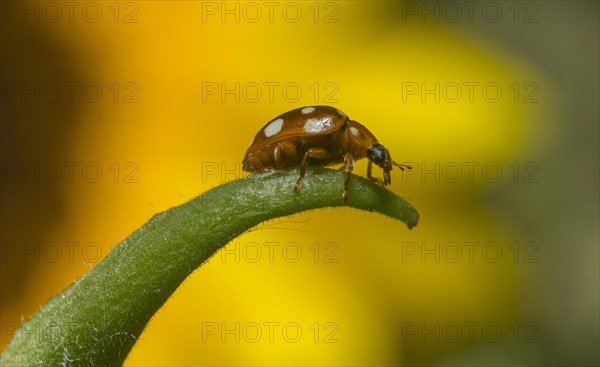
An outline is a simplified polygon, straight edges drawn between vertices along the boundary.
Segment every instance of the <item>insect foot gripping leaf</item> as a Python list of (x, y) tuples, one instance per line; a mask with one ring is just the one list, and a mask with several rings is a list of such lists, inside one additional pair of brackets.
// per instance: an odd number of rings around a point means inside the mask
[[(280, 170), (291, 167), (300, 167), (300, 173), (294, 188), (295, 193), (300, 189), (309, 160), (321, 165), (343, 164), (347, 173), (342, 196), (343, 202), (347, 201), (349, 193), (349, 183), (355, 160), (368, 157), (367, 178), (385, 185), (391, 184), (390, 170), (395, 166), (403, 170), (411, 167), (394, 162), (389, 152), (366, 127), (355, 121), (349, 119), (345, 113), (333, 107), (325, 106), (310, 106), (289, 111), (276, 117), (265, 125), (255, 136), (243, 159), (243, 169), (252, 172), (272, 170)], [(371, 176), (373, 163), (383, 169), (383, 180)]]
[[(279, 171), (269, 175), (257, 174), (221, 185), (184, 204), (155, 215), (145, 224), (126, 238), (95, 267), (60, 294), (54, 297), (35, 315), (20, 327), (0, 358), (0, 366), (25, 366), (84, 365), (88, 366), (121, 365), (149, 320), (188, 275), (228, 242), (263, 221), (311, 209), (343, 205), (339, 199), (340, 186), (345, 180), (345, 173), (327, 169), (306, 171), (307, 183), (299, 195), (291, 193), (289, 182), (299, 175), (297, 169)], [(358, 209), (380, 213), (401, 220), (410, 228), (417, 224), (418, 214), (411, 205), (383, 187), (361, 177), (354, 177), (349, 188), (352, 194), (346, 205)], [(48, 333), (45, 325), (51, 325), (52, 332)]]

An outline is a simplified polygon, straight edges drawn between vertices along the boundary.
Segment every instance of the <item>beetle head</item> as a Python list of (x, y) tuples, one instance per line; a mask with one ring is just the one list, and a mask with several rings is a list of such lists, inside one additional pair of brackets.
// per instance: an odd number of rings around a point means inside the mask
[(393, 166), (397, 167), (403, 171), (406, 169), (410, 170), (413, 167), (406, 165), (397, 163), (393, 161), (389, 152), (384, 146), (376, 142), (372, 146), (367, 152), (368, 159), (383, 169), (383, 174), (384, 178), (383, 181), (384, 185), (391, 184), (391, 177), (390, 172)]
[(370, 160), (385, 170), (391, 170), (391, 158), (388, 150), (382, 145), (376, 142), (367, 152), (369, 161)]

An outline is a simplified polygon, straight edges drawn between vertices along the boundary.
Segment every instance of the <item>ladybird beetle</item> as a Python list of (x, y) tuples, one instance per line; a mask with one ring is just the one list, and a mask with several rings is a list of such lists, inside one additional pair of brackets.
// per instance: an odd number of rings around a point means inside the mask
[[(300, 174), (294, 188), (295, 193), (300, 188), (308, 163), (320, 165), (343, 164), (347, 174), (344, 184), (343, 201), (348, 199), (348, 187), (355, 160), (368, 157), (367, 178), (385, 185), (391, 184), (390, 172), (393, 165), (402, 170), (412, 167), (394, 162), (388, 151), (365, 126), (348, 118), (344, 112), (329, 106), (311, 106), (296, 109), (283, 113), (270, 121), (258, 132), (252, 141), (243, 159), (243, 170), (250, 172), (268, 171), (300, 166)], [(383, 180), (371, 176), (373, 162), (383, 169)]]

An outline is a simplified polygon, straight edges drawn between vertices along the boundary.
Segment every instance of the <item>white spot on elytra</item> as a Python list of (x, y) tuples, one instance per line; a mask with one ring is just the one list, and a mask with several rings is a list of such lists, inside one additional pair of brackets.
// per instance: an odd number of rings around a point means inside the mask
[(265, 127), (263, 131), (266, 137), (269, 138), (280, 132), (282, 128), (284, 122), (282, 118), (278, 118), (270, 123)]
[(315, 109), (314, 107), (306, 107), (301, 110), (301, 111), (303, 114), (307, 114), (311, 113), (316, 110)]
[(353, 136), (354, 135), (355, 137), (359, 137), (360, 135), (360, 134), (359, 130), (355, 127), (350, 127), (350, 130)]
[(334, 122), (331, 116), (326, 116), (319, 119), (313, 118), (308, 119), (303, 126), (303, 130), (307, 133), (318, 133), (329, 130), (334, 126)]

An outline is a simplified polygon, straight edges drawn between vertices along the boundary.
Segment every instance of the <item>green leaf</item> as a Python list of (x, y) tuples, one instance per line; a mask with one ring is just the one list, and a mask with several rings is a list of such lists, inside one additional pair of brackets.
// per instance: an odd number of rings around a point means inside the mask
[(380, 213), (401, 220), (410, 228), (417, 224), (418, 214), (409, 203), (383, 187), (359, 176), (351, 176), (349, 201), (342, 203), (344, 172), (329, 169), (309, 168), (299, 192), (292, 192), (299, 173), (297, 169), (257, 174), (221, 185), (184, 204), (155, 215), (145, 224), (125, 239), (94, 268), (61, 293), (54, 297), (35, 315), (18, 329), (0, 359), (1, 366), (36, 365), (46, 366), (57, 365), (118, 365), (122, 363), (153, 314), (160, 308), (185, 278), (224, 245), (247, 230), (264, 221), (316, 208), (344, 206)]

